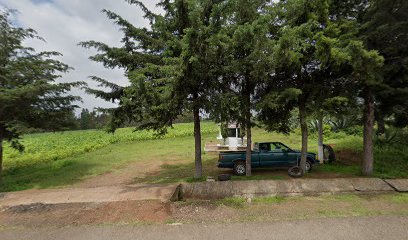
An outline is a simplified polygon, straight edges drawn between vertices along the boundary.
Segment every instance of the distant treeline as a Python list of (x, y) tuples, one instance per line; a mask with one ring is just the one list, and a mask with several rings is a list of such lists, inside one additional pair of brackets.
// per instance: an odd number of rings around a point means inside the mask
[[(68, 130), (79, 130), (98, 129), (102, 129), (108, 125), (111, 118), (109, 113), (100, 112), (96, 110), (91, 111), (87, 109), (82, 109), (81, 113), (77, 116), (73, 115), (73, 122), (72, 127)], [(180, 115), (178, 119), (175, 120), (175, 123), (184, 123), (193, 122), (193, 114), (189, 112), (185, 112), (184, 114)], [(121, 127), (137, 127), (139, 124), (132, 122), (134, 123), (126, 123)]]

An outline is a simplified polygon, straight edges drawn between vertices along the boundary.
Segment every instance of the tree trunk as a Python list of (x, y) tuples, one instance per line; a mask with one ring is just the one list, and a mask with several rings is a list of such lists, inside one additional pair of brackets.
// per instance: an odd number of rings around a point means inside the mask
[(251, 163), (251, 156), (252, 150), (251, 152), (252, 140), (251, 121), (250, 95), (249, 95), (247, 100), (247, 104), (246, 119), (247, 140), (246, 157), (246, 176), (251, 176), (252, 172)]
[(202, 168), (201, 149), (201, 132), (200, 121), (199, 110), (198, 108), (194, 108), (193, 112), (194, 118), (194, 127), (195, 147), (195, 171), (194, 178), (197, 179), (202, 178)]
[(318, 131), (318, 158), (322, 164), (324, 160), (323, 145), (323, 114), (321, 113), (319, 113), (318, 120), (318, 125), (317, 123)]
[(251, 176), (251, 170), (252, 172), (251, 165), (251, 156), (252, 150), (251, 152), (252, 141), (252, 137), (251, 126), (250, 119), (248, 123), (247, 121), (247, 127), (246, 125), (247, 131), (247, 140), (246, 157), (246, 176)]
[(306, 107), (304, 103), (301, 103), (299, 106), (299, 112), (300, 122), (301, 128), (302, 140), (301, 157), (300, 166), (303, 172), (306, 172), (305, 166), (306, 168), (307, 152), (308, 136), (308, 132), (306, 118), (307, 113), (306, 112)]
[(0, 136), (0, 187), (2, 184), (2, 178), (3, 162), (3, 140)]
[(372, 175), (373, 171), (374, 156), (373, 155), (373, 142), (372, 137), (373, 139), (374, 116), (374, 98), (371, 90), (369, 89), (368, 88), (365, 96), (364, 123), (364, 156), (362, 166), (362, 174), (368, 176), (368, 175)]
[(386, 130), (385, 127), (385, 123), (384, 119), (382, 115), (378, 114), (377, 117), (377, 122), (378, 126), (377, 135), (379, 137), (384, 137), (385, 131)]

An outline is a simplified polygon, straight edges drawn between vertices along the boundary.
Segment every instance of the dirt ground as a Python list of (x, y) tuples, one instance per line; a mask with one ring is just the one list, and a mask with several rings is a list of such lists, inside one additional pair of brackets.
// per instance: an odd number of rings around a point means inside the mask
[[(45, 204), (36, 204), (0, 209), (0, 227), (25, 226), (50, 226), (114, 224), (158, 224), (183, 222), (181, 223), (222, 222), (237, 222), (253, 220), (268, 220), (314, 218), (333, 216), (378, 215), (401, 214), (401, 205), (403, 209), (402, 213), (408, 215), (408, 205), (392, 204), (381, 198), (373, 200), (361, 198), (358, 206), (348, 201), (332, 201), (319, 197), (311, 198), (307, 197), (302, 200), (291, 199), (280, 203), (245, 204), (236, 206), (215, 202), (198, 201), (188, 202), (178, 202), (174, 203), (157, 201), (128, 201), (105, 203), (73, 203), (49, 205)], [(152, 161), (148, 163), (132, 163), (120, 169), (88, 179), (69, 187), (80, 188), (93, 188), (107, 186), (127, 185), (132, 183), (138, 178), (157, 175), (161, 171), (162, 161)], [(285, 170), (258, 169), (253, 173), (260, 176), (272, 174), (278, 178), (283, 179), (289, 178)], [(327, 173), (316, 171), (311, 178), (323, 178), (348, 177), (343, 174)], [(342, 159), (351, 159), (352, 164), (358, 156), (350, 157), (350, 153), (339, 152), (338, 156)], [(224, 174), (227, 170), (218, 170)]]
[[(159, 160), (158, 161), (138, 162), (131, 163), (119, 169), (87, 179), (69, 187), (90, 188), (108, 186), (112, 186), (134, 184), (136, 179), (148, 179), (160, 174), (163, 165), (168, 164), (168, 160), (166, 163)], [(336, 156), (339, 161), (344, 164), (349, 165), (359, 164), (362, 154), (345, 150), (340, 151), (336, 152)], [(255, 176), (269, 176), (273, 175), (273, 178), (280, 179), (289, 179), (286, 169), (282, 170), (266, 169), (252, 169)], [(350, 177), (355, 177), (352, 175), (348, 175), (344, 173), (334, 173), (322, 172), (318, 170), (318, 167), (314, 167), (316, 171), (306, 177), (311, 178), (327, 178)], [(210, 171), (219, 174), (233, 174), (232, 170), (226, 169), (218, 169), (215, 162), (213, 167), (215, 168)], [(171, 161), (171, 165), (182, 164), (185, 162), (177, 161), (177, 158)]]
[(141, 178), (152, 175), (157, 174), (160, 170), (163, 163), (162, 161), (151, 161), (149, 162), (137, 162), (131, 163), (120, 169), (90, 178), (86, 179), (85, 180), (73, 185), (72, 187), (86, 188), (90, 188), (108, 186), (125, 185), (132, 184), (135, 178)]
[(361, 163), (361, 159), (363, 159), (363, 153), (361, 152), (357, 152), (349, 150), (339, 150), (335, 152), (336, 156), (336, 159), (342, 163), (349, 165), (358, 165)]
[(45, 204), (36, 204), (12, 207), (0, 211), (0, 225), (5, 226), (28, 226), (32, 227), (43, 226), (53, 226), (62, 227), (68, 225), (94, 225), (116, 223), (163, 223), (170, 217), (170, 207), (168, 203), (163, 203), (159, 201), (124, 201), (122, 202), (98, 203), (82, 203), (60, 204), (49, 205)]
[(61, 227), (69, 225), (93, 225), (116, 224), (131, 224), (136, 225), (159, 224), (195, 223), (266, 221), (288, 220), (356, 216), (408, 216), (408, 202), (405, 194), (402, 201), (396, 201), (403, 195), (393, 194), (384, 195), (354, 195), (320, 196), (255, 199), (251, 202), (231, 200), (207, 201), (168, 202), (154, 201), (129, 201), (105, 203), (82, 203), (49, 205), (41, 204), (36, 204), (0, 209), (0, 224), (3, 228), (16, 227), (28, 227), (51, 226)]

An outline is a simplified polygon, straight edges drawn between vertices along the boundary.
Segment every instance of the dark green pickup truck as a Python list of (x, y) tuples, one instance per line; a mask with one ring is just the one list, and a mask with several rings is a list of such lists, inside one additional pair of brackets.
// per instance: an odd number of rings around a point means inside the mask
[[(300, 160), (301, 152), (293, 150), (280, 142), (262, 142), (260, 143), (255, 143), (254, 148), (251, 155), (251, 164), (252, 168), (289, 168), (298, 164)], [(246, 171), (246, 166), (245, 162), (246, 156), (246, 151), (236, 151), (232, 152), (220, 152), (219, 155), (218, 168), (233, 168), (235, 175), (245, 175)], [(319, 164), (319, 162), (316, 158), (316, 154), (312, 153), (307, 153), (306, 171), (310, 171), (315, 164)]]

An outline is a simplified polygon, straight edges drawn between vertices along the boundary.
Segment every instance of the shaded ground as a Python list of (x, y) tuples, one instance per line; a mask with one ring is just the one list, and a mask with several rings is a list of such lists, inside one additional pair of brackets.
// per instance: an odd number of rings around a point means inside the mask
[[(73, 187), (92, 187), (111, 186), (142, 183), (163, 183), (186, 182), (195, 181), (190, 177), (194, 175), (194, 163), (176, 155), (168, 155), (160, 159), (156, 159), (149, 161), (137, 161), (129, 163), (118, 169), (90, 178), (84, 180), (73, 185)], [(307, 178), (344, 178), (360, 176), (359, 169), (360, 153), (346, 150), (341, 150), (336, 153), (339, 160), (334, 164), (329, 165), (315, 166), (312, 172), (304, 176)], [(253, 177), (243, 177), (233, 176), (233, 180), (249, 180), (273, 179), (277, 180), (286, 179), (290, 179), (286, 169), (274, 169), (263, 168), (259, 169), (253, 169)], [(217, 168), (217, 163), (218, 155), (215, 153), (206, 153), (203, 157), (203, 170), (205, 175), (215, 177), (221, 174), (229, 174), (233, 175), (232, 169), (221, 169)]]
[(159, 173), (163, 162), (161, 161), (152, 161), (150, 162), (133, 162), (128, 164), (124, 167), (119, 169), (90, 178), (84, 180), (73, 185), (73, 187), (86, 188), (92, 188), (96, 187), (109, 186), (126, 185), (134, 183), (134, 178), (143, 178), (154, 175)]
[[(143, 176), (135, 176), (133, 183), (162, 183), (185, 182), (191, 182), (195, 180), (190, 177), (194, 175), (194, 163), (191, 161), (174, 161), (170, 162), (166, 161), (163, 165), (159, 166), (156, 170), (149, 173)], [(316, 166), (311, 170), (313, 171), (304, 176), (307, 178), (344, 178), (360, 176), (360, 171), (359, 166), (356, 162), (360, 154), (344, 150), (339, 152), (339, 160), (335, 163)], [(290, 179), (287, 173), (287, 169), (279, 169), (262, 168), (258, 169), (252, 169), (252, 177), (246, 177), (232, 176), (232, 180), (255, 180), (272, 179), (277, 180), (286, 179)], [(215, 177), (221, 174), (229, 174), (233, 175), (232, 169), (221, 169), (217, 168), (218, 155), (215, 153), (206, 153), (203, 157), (203, 171), (205, 175)], [(351, 156), (351, 161), (346, 160)]]

